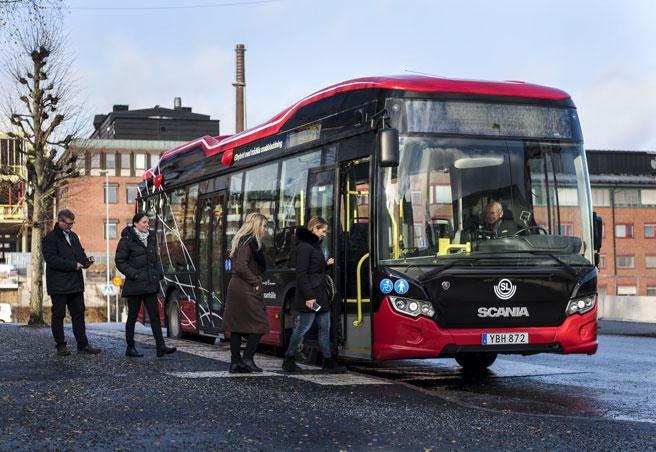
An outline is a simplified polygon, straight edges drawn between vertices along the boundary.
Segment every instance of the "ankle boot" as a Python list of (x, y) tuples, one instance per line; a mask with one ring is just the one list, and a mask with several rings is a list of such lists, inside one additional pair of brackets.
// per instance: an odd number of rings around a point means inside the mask
[(299, 367), (296, 363), (294, 358), (292, 357), (285, 357), (285, 358), (282, 365), (283, 370), (284, 370), (289, 373), (302, 373), (302, 368)]
[(333, 358), (324, 358), (323, 363), (323, 370), (328, 373), (344, 373), (347, 371), (346, 367), (342, 366), (336, 362)]
[(130, 357), (143, 357), (143, 354), (139, 353), (136, 349), (135, 346), (128, 346), (126, 352), (125, 351), (125, 356)]
[(165, 346), (158, 347), (156, 352), (157, 356), (157, 357), (161, 357), (165, 355), (165, 354), (169, 354), (173, 353), (178, 349), (175, 347), (168, 347), (164, 345)]
[(237, 362), (232, 362), (229, 369), (229, 373), (251, 373), (251, 371), (241, 359)]
[(256, 373), (260, 373), (263, 372), (263, 369), (257, 366), (254, 362), (253, 358), (251, 357), (244, 357), (242, 361), (245, 366), (252, 372)]

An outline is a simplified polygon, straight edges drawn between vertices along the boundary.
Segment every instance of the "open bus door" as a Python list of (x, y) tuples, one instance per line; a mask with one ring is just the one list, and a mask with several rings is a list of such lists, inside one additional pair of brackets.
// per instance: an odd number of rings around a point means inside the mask
[(372, 359), (372, 331), (370, 293), (370, 264), (369, 259), (370, 239), (369, 235), (370, 201), (369, 193), (370, 185), (369, 159), (361, 159), (341, 164), (339, 175), (339, 225), (340, 247), (336, 270), (338, 275), (337, 286), (342, 305), (342, 323), (341, 354), (345, 356), (368, 359)]
[(215, 335), (223, 331), (223, 324), (224, 294), (223, 288), (224, 252), (224, 230), (223, 223), (224, 219), (223, 208), (226, 194), (222, 191), (199, 200), (197, 240), (197, 255), (195, 261), (199, 264), (196, 270), (198, 279), (197, 286), (198, 290), (196, 306), (199, 332)]

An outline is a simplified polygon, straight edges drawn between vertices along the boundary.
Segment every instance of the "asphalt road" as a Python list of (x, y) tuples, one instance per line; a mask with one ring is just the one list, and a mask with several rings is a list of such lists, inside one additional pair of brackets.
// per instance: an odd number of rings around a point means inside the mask
[(103, 348), (101, 355), (56, 357), (49, 330), (0, 324), (0, 449), (105, 449), (122, 450), (146, 448), (220, 450), (498, 450), (656, 450), (655, 395), (656, 379), (656, 339), (602, 336), (600, 354), (590, 357), (544, 355), (499, 359), (489, 374), (472, 380), (462, 375), (454, 360), (393, 362), (380, 366), (361, 366), (345, 375), (327, 375), (311, 368), (300, 378), (281, 374), (279, 359), (269, 356), (256, 357), (266, 372), (259, 376), (234, 377), (227, 373), (229, 353), (224, 345), (208, 345), (187, 341), (169, 341), (182, 350), (164, 358), (156, 358), (151, 337), (138, 334), (139, 349), (147, 355), (140, 359), (125, 359), (122, 332), (90, 327), (89, 336), (94, 344)]

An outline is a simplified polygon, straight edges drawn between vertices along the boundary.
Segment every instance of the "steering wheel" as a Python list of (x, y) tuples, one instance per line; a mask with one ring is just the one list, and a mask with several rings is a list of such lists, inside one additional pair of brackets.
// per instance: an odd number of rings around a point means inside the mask
[(548, 235), (548, 233), (544, 228), (540, 226), (535, 225), (533, 226), (529, 226), (519, 230), (513, 236), (526, 235), (525, 233), (529, 232), (533, 230), (537, 230), (539, 235), (541, 233)]

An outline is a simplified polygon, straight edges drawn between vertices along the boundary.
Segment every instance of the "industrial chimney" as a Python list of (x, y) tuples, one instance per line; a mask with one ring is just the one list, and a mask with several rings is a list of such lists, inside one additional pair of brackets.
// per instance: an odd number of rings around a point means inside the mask
[(245, 48), (245, 44), (237, 44), (235, 49), (236, 53), (236, 80), (233, 84), (236, 89), (236, 124), (235, 122), (236, 134), (244, 130), (244, 87), (246, 86), (245, 79), (245, 62), (244, 58)]

